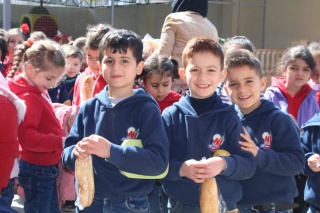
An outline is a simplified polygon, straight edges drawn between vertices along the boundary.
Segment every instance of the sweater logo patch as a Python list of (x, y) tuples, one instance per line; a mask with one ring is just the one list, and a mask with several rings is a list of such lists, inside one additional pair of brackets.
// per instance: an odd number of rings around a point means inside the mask
[(224, 137), (218, 134), (216, 134), (213, 136), (213, 140), (212, 142), (209, 146), (209, 147), (211, 151), (215, 151), (219, 149), (223, 143), (224, 141)]
[(272, 145), (272, 135), (267, 132), (264, 132), (262, 135), (263, 140), (264, 138), (264, 149), (270, 149)]
[(134, 127), (130, 127), (130, 129), (129, 127), (127, 131), (128, 133), (128, 134), (126, 138), (129, 139), (136, 139), (138, 137), (139, 133), (139, 129), (137, 130), (136, 131)]

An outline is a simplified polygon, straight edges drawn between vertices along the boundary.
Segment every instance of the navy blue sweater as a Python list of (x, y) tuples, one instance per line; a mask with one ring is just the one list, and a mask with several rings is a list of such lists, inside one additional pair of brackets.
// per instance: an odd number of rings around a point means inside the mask
[[(307, 159), (312, 155), (316, 153), (320, 155), (320, 113), (318, 113), (313, 117), (306, 123), (302, 127), (301, 140), (305, 147), (305, 154)], [(313, 172), (309, 167), (307, 161), (306, 162), (304, 170), (304, 174), (308, 176), (304, 192), (304, 200), (308, 202), (314, 208), (320, 210), (320, 172)]]
[(204, 157), (209, 158), (218, 150), (226, 150), (232, 155), (224, 157), (227, 163), (227, 167), (220, 175), (216, 176), (218, 186), (229, 210), (236, 208), (236, 202), (240, 200), (242, 193), (239, 180), (250, 178), (254, 173), (256, 166), (252, 155), (242, 150), (238, 144), (240, 132), (242, 131), (242, 126), (233, 106), (222, 103), (220, 97), (215, 94), (207, 99), (197, 99), (189, 97), (189, 92), (187, 92), (187, 96), (182, 98), (172, 106), (165, 109), (162, 115), (164, 121), (170, 144), (169, 165), (169, 172), (163, 183), (163, 189), (168, 195), (184, 204), (199, 206), (199, 196), (200, 184), (196, 183), (189, 179), (180, 177), (179, 170), (184, 162), (191, 159), (200, 160)]
[[(93, 155), (93, 162), (95, 189), (95, 198), (122, 199), (131, 196), (135, 196), (144, 195), (150, 192), (154, 186), (154, 180), (150, 180), (130, 179), (121, 174), (119, 170), (144, 175), (158, 175), (164, 172), (168, 165), (168, 152), (169, 147), (168, 140), (160, 114), (159, 108), (155, 100), (141, 89), (136, 90), (134, 95), (125, 99), (112, 107), (107, 91), (107, 86), (102, 91), (93, 98), (85, 102), (81, 107), (73, 125), (70, 134), (66, 139), (65, 144), (65, 148), (62, 154), (62, 162), (69, 169), (74, 170), (76, 158), (73, 154), (73, 150), (78, 141), (93, 134), (99, 135), (105, 138), (111, 142), (110, 159), (104, 159)], [(129, 138), (134, 139), (141, 139), (144, 148), (139, 148), (132, 146), (123, 147), (121, 144), (124, 140)]]
[(299, 129), (290, 116), (278, 108), (271, 102), (267, 100), (262, 100), (259, 107), (247, 115), (242, 115), (239, 110), (239, 114), (243, 125), (249, 133), (251, 138), (259, 148), (256, 158), (257, 170), (253, 177), (247, 180), (240, 181), (243, 192), (243, 198), (238, 202), (239, 206), (244, 207), (267, 203), (292, 203), (294, 197), (298, 196), (294, 175), (301, 173), (303, 168), (305, 159), (301, 143), (299, 137)]

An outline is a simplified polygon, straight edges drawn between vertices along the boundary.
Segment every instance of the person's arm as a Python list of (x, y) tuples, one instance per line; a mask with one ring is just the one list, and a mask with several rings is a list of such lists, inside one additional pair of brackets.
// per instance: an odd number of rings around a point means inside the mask
[(69, 134), (64, 143), (64, 149), (62, 153), (62, 164), (67, 168), (73, 171), (75, 170), (75, 163), (76, 157), (74, 154), (74, 150), (77, 143), (81, 141), (84, 137), (84, 136), (83, 113), (84, 109), (80, 108), (79, 112), (74, 121)]
[(230, 115), (228, 121), (225, 125), (226, 132), (225, 137), (225, 143), (223, 143), (220, 149), (228, 151), (231, 154), (228, 156), (222, 156), (226, 161), (227, 166), (221, 173), (220, 175), (224, 176), (231, 180), (244, 180), (249, 178), (253, 176), (255, 172), (257, 166), (255, 162), (254, 158), (252, 154), (246, 151), (242, 150), (239, 144), (240, 137), (240, 133), (243, 133), (243, 128), (240, 120), (236, 114)]
[[(0, 169), (1, 173), (0, 178), (0, 191), (7, 186), (9, 181), (12, 168), (13, 168), (14, 160), (18, 156), (19, 150), (19, 146), (17, 138), (18, 136), (18, 124), (17, 111), (13, 104), (8, 100), (4, 100), (6, 101), (0, 104), (0, 126), (1, 124), (0, 131), (0, 151), (1, 149), (0, 156)], [(6, 99), (4, 96), (0, 95), (0, 99)]]
[[(54, 114), (54, 112), (50, 113), (49, 110), (53, 110), (47, 101), (37, 95), (32, 95), (30, 92), (30, 95), (24, 95), (23, 98), (27, 107), (25, 116), (24, 121), (20, 124), (19, 129), (19, 140), (21, 147), (26, 150), (33, 152), (50, 152), (61, 151), (63, 147), (62, 140), (62, 136), (63, 132), (59, 130), (61, 134), (57, 134), (58, 128), (61, 128), (59, 123), (57, 119)], [(54, 133), (51, 131), (39, 131), (39, 126), (44, 124), (43, 120), (44, 118), (48, 125), (50, 122), (50, 127), (47, 126), (42, 128), (49, 128), (54, 129)], [(45, 118), (42, 116), (46, 116)]]
[(300, 140), (300, 132), (298, 127), (289, 115), (283, 114), (274, 120), (271, 132), (272, 138), (272, 149), (259, 149), (256, 157), (256, 161), (259, 168), (263, 171), (276, 174), (278, 175), (289, 176), (295, 175), (301, 173), (303, 169), (305, 161), (305, 157)]
[(168, 57), (172, 55), (172, 53), (175, 41), (175, 29), (174, 25), (175, 23), (173, 19), (172, 19), (170, 15), (168, 15), (165, 20), (164, 23), (161, 34), (160, 41), (158, 46), (157, 53), (161, 55), (168, 56)]
[(304, 150), (306, 158), (305, 165), (303, 170), (303, 174), (308, 176), (310, 175), (311, 176), (315, 175), (315, 173), (314, 169), (310, 168), (309, 164), (308, 160), (309, 162), (312, 158), (316, 158), (315, 157), (314, 155), (317, 153), (320, 153), (320, 147), (319, 143), (320, 137), (319, 126), (309, 126), (302, 129), (302, 132), (300, 136), (301, 142), (304, 146)]

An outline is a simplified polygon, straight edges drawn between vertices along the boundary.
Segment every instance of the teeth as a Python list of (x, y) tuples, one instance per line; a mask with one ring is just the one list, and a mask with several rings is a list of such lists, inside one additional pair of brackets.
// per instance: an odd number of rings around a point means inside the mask
[(245, 99), (251, 97), (249, 96), (242, 96), (238, 98), (242, 99)]
[(198, 87), (203, 88), (210, 86), (208, 85), (197, 85)]

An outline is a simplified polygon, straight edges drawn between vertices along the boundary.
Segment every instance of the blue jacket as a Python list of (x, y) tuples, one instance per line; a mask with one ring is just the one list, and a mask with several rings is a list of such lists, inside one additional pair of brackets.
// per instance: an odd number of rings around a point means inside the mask
[(68, 94), (69, 99), (71, 102), (71, 103), (73, 102), (74, 90), (75, 83), (76, 79), (80, 76), (81, 73), (79, 72), (75, 77), (71, 78), (70, 78), (66, 76), (65, 77), (64, 81), (66, 86), (66, 90)]
[[(93, 155), (93, 162), (95, 189), (95, 198), (99, 198), (120, 199), (132, 196), (144, 195), (150, 192), (154, 186), (154, 180), (150, 180), (130, 179), (121, 174), (119, 170), (144, 175), (158, 175), (164, 172), (168, 165), (168, 152), (169, 147), (168, 140), (160, 114), (159, 108), (155, 100), (141, 89), (136, 89), (134, 95), (125, 99), (117, 104), (113, 107), (107, 94), (108, 87), (105, 87), (102, 91), (93, 98), (85, 102), (81, 107), (73, 125), (70, 134), (66, 139), (65, 144), (65, 148), (62, 155), (62, 164), (73, 171), (75, 168), (75, 157), (73, 154), (73, 150), (78, 141), (93, 134), (99, 135), (105, 138), (111, 142), (110, 158), (106, 159)], [(133, 146), (121, 147), (123, 140), (130, 139), (141, 139), (144, 148), (138, 148)]]
[(69, 97), (66, 89), (66, 85), (64, 81), (62, 80), (59, 84), (59, 85), (54, 88), (50, 89), (48, 89), (48, 93), (53, 104), (54, 103), (63, 103), (68, 100), (69, 100)]
[(298, 196), (294, 175), (301, 173), (303, 168), (305, 159), (302, 147), (299, 138), (299, 128), (290, 116), (286, 113), (282, 111), (271, 102), (267, 100), (261, 100), (261, 104), (257, 109), (246, 115), (242, 115), (239, 110), (239, 114), (243, 125), (249, 133), (251, 138), (259, 148), (258, 153), (255, 159), (257, 164), (257, 170), (253, 177), (247, 180), (240, 181), (243, 191), (243, 196), (238, 205), (244, 207), (267, 203), (292, 203), (294, 197)]
[[(320, 154), (320, 112), (313, 117), (305, 124), (302, 127), (301, 140), (305, 147), (305, 154), (307, 159), (312, 155), (316, 153)], [(309, 167), (307, 161), (306, 162), (303, 173), (308, 176), (304, 192), (304, 200), (308, 202), (314, 208), (320, 210), (320, 172), (313, 172)]]
[(168, 195), (184, 204), (199, 206), (199, 195), (200, 185), (187, 178), (180, 178), (179, 171), (184, 162), (191, 159), (200, 160), (204, 157), (209, 158), (218, 150), (226, 150), (232, 155), (224, 157), (227, 163), (227, 168), (220, 175), (216, 176), (218, 186), (229, 210), (234, 209), (237, 203), (242, 196), (242, 192), (239, 180), (250, 178), (254, 173), (256, 167), (253, 156), (249, 153), (241, 150), (240, 145), (238, 144), (240, 132), (242, 131), (242, 126), (233, 106), (223, 103), (218, 95), (214, 94), (212, 97), (214, 100), (212, 107), (207, 111), (198, 115), (189, 101), (189, 92), (187, 92), (187, 97), (183, 97), (172, 106), (165, 109), (162, 115), (164, 121), (170, 144), (169, 165), (169, 172), (163, 183), (163, 189)]

